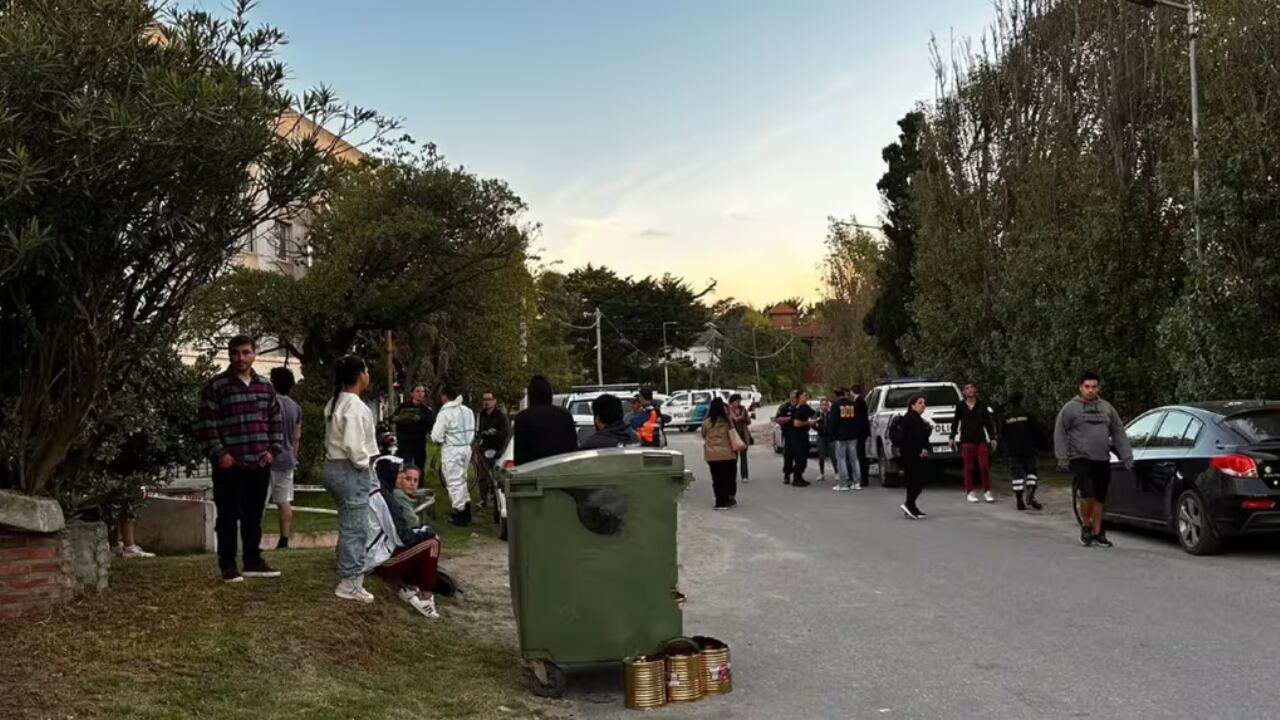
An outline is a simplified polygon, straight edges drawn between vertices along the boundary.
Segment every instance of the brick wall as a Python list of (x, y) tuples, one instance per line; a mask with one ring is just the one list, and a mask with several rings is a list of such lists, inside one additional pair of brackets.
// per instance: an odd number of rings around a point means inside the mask
[(12, 618), (34, 610), (43, 610), (69, 597), (73, 590), (63, 570), (63, 533), (43, 534), (29, 533), (0, 528), (0, 619)]

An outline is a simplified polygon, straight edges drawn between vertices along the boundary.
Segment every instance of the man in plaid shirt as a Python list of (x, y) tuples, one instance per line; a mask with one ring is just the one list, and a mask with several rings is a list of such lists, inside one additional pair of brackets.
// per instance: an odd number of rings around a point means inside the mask
[[(236, 336), (229, 341), (229, 368), (208, 381), (202, 393), (198, 419), (199, 437), (212, 464), (218, 558), (224, 582), (240, 582), (245, 577), (279, 577), (280, 573), (265, 562), (261, 554), (261, 525), (270, 479), (272, 459), (283, 450), (283, 433), (280, 404), (271, 381), (252, 370), (256, 355), (256, 342), (247, 336)], [(237, 532), (243, 544), (243, 575), (237, 568)]]

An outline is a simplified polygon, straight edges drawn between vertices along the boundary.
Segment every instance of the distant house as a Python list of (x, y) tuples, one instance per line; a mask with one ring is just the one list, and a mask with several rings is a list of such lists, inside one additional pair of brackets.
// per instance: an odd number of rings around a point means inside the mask
[(672, 353), (673, 357), (690, 361), (695, 368), (705, 368), (714, 364), (718, 353), (717, 349), (723, 339), (722, 335), (716, 328), (707, 328), (687, 350), (676, 351)]
[[(813, 350), (822, 339), (822, 328), (815, 317), (803, 317), (796, 308), (786, 303), (778, 303), (766, 311), (766, 315), (771, 325), (776, 329), (787, 331)], [(812, 363), (804, 370), (803, 379), (806, 383), (814, 382), (819, 378), (818, 368)]]

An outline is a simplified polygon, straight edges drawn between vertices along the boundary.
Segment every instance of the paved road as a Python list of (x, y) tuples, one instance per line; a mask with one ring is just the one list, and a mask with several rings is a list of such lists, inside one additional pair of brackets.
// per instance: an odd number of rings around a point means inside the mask
[[(965, 503), (958, 489), (929, 489), (920, 502), (929, 519), (909, 522), (897, 510), (899, 491), (879, 488), (837, 495), (825, 484), (799, 490), (781, 485), (778, 460), (764, 447), (752, 452), (757, 479), (739, 491), (740, 507), (725, 513), (712, 512), (710, 482), (694, 435), (676, 435), (672, 446), (686, 451), (699, 480), (687, 495), (681, 517), (682, 587), (687, 591), (686, 632), (720, 637), (732, 645), (735, 691), (727, 697), (655, 711), (650, 717), (695, 718), (1257, 718), (1280, 716), (1280, 553), (1273, 544), (1215, 558), (1193, 558), (1159, 536), (1113, 531), (1115, 550), (1084, 549), (1061, 501), (1056, 512), (1037, 517), (1017, 513), (1009, 501), (974, 506)], [(597, 677), (578, 682), (573, 695), (586, 718), (634, 718), (622, 708), (617, 677)]]

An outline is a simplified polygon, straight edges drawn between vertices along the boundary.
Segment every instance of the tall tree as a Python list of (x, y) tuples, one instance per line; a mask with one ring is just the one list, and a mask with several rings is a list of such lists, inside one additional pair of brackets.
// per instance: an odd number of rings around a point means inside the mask
[(200, 12), (160, 12), (144, 0), (25, 0), (6, 4), (0, 18), (0, 196), (0, 482), (33, 494), (57, 494), (63, 481), (83, 475), (103, 438), (93, 421), (124, 392), (126, 376), (139, 371), (139, 358), (150, 353), (172, 353), (172, 329), (186, 312), (192, 292), (224, 270), (249, 230), (274, 218), (288, 216), (325, 195), (335, 144), (313, 128), (326, 124), (341, 135), (374, 118), (371, 113), (341, 109), (326, 90), (297, 97), (285, 91), (286, 70), (273, 56), (284, 37), (275, 29), (253, 26), (247, 17), (251, 1), (241, 0), (228, 21)]
[(856, 382), (868, 387), (886, 371), (885, 355), (865, 330), (865, 321), (879, 294), (879, 264), (882, 260), (882, 248), (870, 234), (858, 226), (854, 217), (846, 220), (830, 218), (826, 241), (827, 251), (824, 261), (825, 298), (818, 305), (817, 315), (822, 329), (822, 339), (816, 350), (816, 358), (823, 380), (830, 387)]
[[(510, 291), (527, 289), (528, 228), (519, 221), (526, 206), (502, 180), (480, 178), (461, 167), (450, 166), (429, 146), (422, 154), (401, 152), (348, 169), (329, 203), (317, 213), (309, 238), (315, 261), (302, 278), (240, 268), (202, 294), (200, 319), (192, 325), (196, 334), (215, 337), (230, 326), (247, 329), (260, 336), (269, 337), (300, 359), (308, 376), (326, 377), (329, 363), (356, 347), (363, 338), (368, 347), (378, 347), (385, 331), (403, 332), (424, 342), (415, 353), (438, 353), (434, 368), (441, 368), (440, 351), (455, 357), (470, 350), (454, 341), (489, 309), (520, 319), (521, 299), (508, 297)], [(498, 296), (511, 301), (511, 308), (490, 308)], [(504, 350), (519, 358), (518, 337)], [(438, 378), (444, 372), (428, 372)]]
[(898, 123), (900, 130), (899, 140), (885, 147), (881, 154), (888, 168), (877, 184), (884, 205), (886, 220), (882, 226), (886, 243), (883, 256), (877, 271), (880, 288), (879, 296), (864, 321), (864, 330), (875, 339), (893, 367), (901, 373), (909, 370), (909, 361), (905, 349), (907, 340), (914, 330), (913, 310), (914, 304), (914, 267), (917, 239), (917, 225), (913, 195), (913, 177), (920, 168), (920, 140), (926, 120), (923, 112), (918, 110), (907, 113)]

